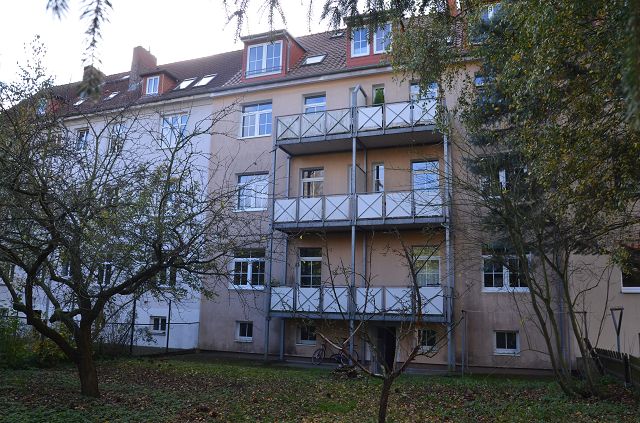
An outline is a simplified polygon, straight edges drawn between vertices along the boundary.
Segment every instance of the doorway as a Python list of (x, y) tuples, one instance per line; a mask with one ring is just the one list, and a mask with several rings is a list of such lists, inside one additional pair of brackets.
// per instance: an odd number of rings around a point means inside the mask
[(394, 327), (382, 326), (384, 327), (378, 327), (377, 340), (377, 348), (381, 355), (384, 362), (390, 370), (392, 369), (394, 363), (396, 351), (396, 328)]

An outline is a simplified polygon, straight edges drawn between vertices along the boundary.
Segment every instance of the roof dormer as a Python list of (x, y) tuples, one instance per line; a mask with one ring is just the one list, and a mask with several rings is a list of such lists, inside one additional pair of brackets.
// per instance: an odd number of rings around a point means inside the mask
[(289, 70), (291, 66), (296, 64), (304, 55), (305, 51), (295, 39), (285, 30), (279, 30), (277, 31), (242, 37), (241, 39), (244, 43), (242, 74), (242, 81), (250, 81), (276, 78), (284, 76)]
[(150, 96), (161, 95), (174, 89), (177, 85), (178, 79), (169, 72), (161, 69), (156, 69), (140, 75), (142, 80), (142, 95)]
[(347, 26), (347, 66), (352, 67), (378, 64), (384, 59), (390, 48), (392, 36), (392, 26), (391, 22), (383, 23), (373, 27), (364, 18), (359, 20), (353, 19), (345, 19)]

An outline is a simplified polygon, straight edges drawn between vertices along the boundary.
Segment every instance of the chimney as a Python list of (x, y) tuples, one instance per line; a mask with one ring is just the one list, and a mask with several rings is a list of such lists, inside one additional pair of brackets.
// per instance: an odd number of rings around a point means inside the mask
[(157, 66), (157, 58), (144, 48), (140, 46), (138, 46), (133, 49), (133, 53), (130, 73), (129, 76), (129, 90), (136, 90), (141, 80), (140, 74), (141, 74)]

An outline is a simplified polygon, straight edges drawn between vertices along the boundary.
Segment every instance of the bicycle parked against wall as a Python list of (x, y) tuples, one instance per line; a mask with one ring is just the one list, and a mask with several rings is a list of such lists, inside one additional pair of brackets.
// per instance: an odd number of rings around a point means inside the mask
[[(338, 352), (331, 355), (329, 358), (337, 362), (339, 367), (345, 366), (349, 365), (349, 359), (348, 346), (345, 340)], [(323, 342), (322, 346), (314, 351), (311, 360), (314, 365), (318, 365), (324, 361), (328, 349), (327, 342)], [(355, 361), (359, 361), (359, 357), (358, 355), (356, 346), (354, 345), (353, 353), (351, 356)]]

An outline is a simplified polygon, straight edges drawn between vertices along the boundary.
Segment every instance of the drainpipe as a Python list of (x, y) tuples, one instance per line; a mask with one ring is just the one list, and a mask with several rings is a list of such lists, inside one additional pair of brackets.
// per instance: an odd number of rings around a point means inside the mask
[(352, 208), (351, 231), (351, 261), (350, 284), (349, 313), (349, 353), (353, 356), (354, 346), (353, 336), (355, 328), (355, 324), (354, 320), (355, 314), (355, 305), (356, 283), (355, 278), (356, 274), (355, 265), (356, 259), (355, 255), (356, 241), (356, 220), (357, 216), (356, 187), (356, 173), (357, 123), (357, 95), (361, 88), (358, 84), (352, 92), (351, 105), (352, 144), (352, 155), (351, 178), (350, 191)]
[(446, 304), (448, 326), (447, 337), (447, 344), (448, 370), (454, 373), (456, 364), (456, 355), (453, 319), (454, 311), (453, 297), (454, 291), (454, 268), (453, 264), (454, 256), (454, 247), (451, 238), (451, 210), (450, 206), (451, 196), (451, 177), (452, 173), (451, 164), (451, 154), (448, 135), (444, 133), (443, 142), (445, 164), (444, 205), (443, 209), (446, 221), (445, 226), (446, 272), (447, 270), (447, 290)]

